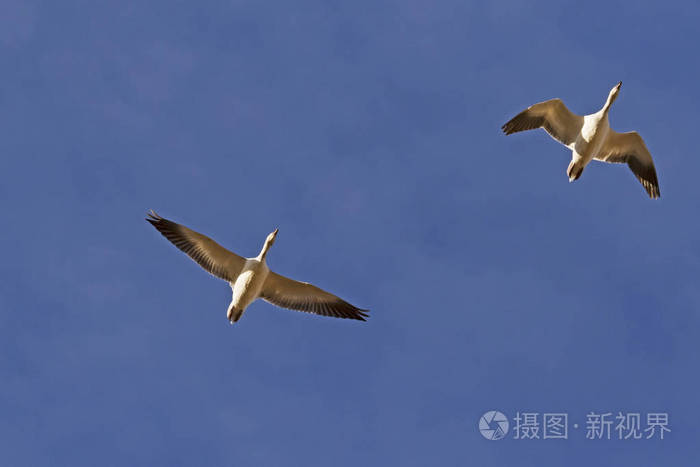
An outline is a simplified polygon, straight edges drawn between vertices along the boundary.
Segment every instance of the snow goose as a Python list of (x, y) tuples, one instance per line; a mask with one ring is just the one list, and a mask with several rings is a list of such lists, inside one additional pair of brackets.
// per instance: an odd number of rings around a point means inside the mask
[(609, 125), (608, 114), (610, 107), (618, 95), (623, 82), (619, 82), (611, 91), (602, 109), (594, 114), (580, 116), (571, 112), (560, 99), (553, 99), (532, 105), (502, 126), (504, 133), (508, 135), (521, 131), (539, 128), (544, 128), (551, 137), (572, 150), (572, 159), (568, 167), (567, 172), (570, 182), (579, 179), (586, 165), (593, 159), (611, 163), (626, 163), (652, 199), (657, 199), (660, 195), (657, 176), (651, 155), (640, 135), (636, 132), (618, 133), (612, 130)]
[(338, 297), (308, 283), (296, 281), (270, 271), (266, 263), (266, 256), (270, 247), (274, 244), (278, 231), (277, 229), (268, 235), (258, 256), (253, 258), (244, 258), (224, 248), (211, 239), (184, 226), (163, 218), (151, 210), (146, 219), (167, 239), (207, 271), (213, 275), (229, 282), (233, 293), (232, 300), (228, 308), (227, 317), (232, 324), (239, 320), (246, 308), (254, 301), (259, 298), (280, 307), (328, 316), (366, 321), (368, 310), (359, 309)]

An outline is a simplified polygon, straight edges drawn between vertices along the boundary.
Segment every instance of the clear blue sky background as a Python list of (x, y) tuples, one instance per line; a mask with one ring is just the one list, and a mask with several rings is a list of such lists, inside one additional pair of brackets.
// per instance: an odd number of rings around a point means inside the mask
[[(698, 133), (700, 9), (695, 2), (531, 2), (301, 1), (120, 2), (3, 0), (0, 4), (0, 239), (4, 248), (0, 269), (0, 464), (10, 466), (49, 465), (305, 465), (475, 465), (486, 466), (695, 465), (698, 456), (700, 326), (699, 309)], [(231, 289), (206, 274), (142, 220), (149, 208), (207, 234), (241, 255), (256, 255), (267, 232), (281, 228), (268, 262), (276, 271), (323, 287), (372, 312), (368, 323), (322, 318), (254, 303), (235, 327), (225, 321)], [(617, 131), (639, 130), (655, 158), (663, 198), (652, 202), (626, 167), (591, 163), (579, 181), (569, 184), (565, 173), (570, 154), (541, 131), (503, 137), (499, 126), (531, 103), (560, 96), (575, 113), (595, 112), (617, 80), (624, 83), (610, 116)], [(588, 411), (669, 412), (671, 433), (663, 440), (589, 441), (580, 428), (566, 441), (486, 441), (477, 431), (478, 416), (492, 408), (506, 413), (560, 411), (582, 424)]]

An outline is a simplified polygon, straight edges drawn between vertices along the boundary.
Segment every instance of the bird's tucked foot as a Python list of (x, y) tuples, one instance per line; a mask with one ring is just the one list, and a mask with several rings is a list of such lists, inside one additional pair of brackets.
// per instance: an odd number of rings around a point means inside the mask
[(569, 182), (572, 182), (578, 179), (581, 175), (585, 166), (578, 161), (572, 161), (569, 165), (567, 169), (567, 175), (569, 178)]
[(237, 322), (240, 318), (242, 314), (242, 312), (244, 311), (232, 308), (228, 310), (227, 314), (227, 318), (232, 325)]

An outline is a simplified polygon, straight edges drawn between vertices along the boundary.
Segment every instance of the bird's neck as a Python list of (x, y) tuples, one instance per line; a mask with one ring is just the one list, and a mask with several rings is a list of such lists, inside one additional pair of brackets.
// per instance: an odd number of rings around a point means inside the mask
[(607, 115), (611, 106), (615, 99), (611, 94), (607, 99), (602, 109), (603, 114), (606, 115)]
[(266, 257), (267, 253), (271, 246), (271, 242), (266, 241), (263, 246), (257, 258), (261, 261), (264, 261)]

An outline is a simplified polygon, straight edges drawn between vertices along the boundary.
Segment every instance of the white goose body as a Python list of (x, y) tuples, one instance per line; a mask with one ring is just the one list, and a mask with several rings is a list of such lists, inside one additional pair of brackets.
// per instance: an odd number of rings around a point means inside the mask
[(502, 126), (502, 130), (508, 135), (516, 132), (538, 128), (543, 128), (556, 140), (572, 150), (572, 159), (566, 172), (571, 182), (578, 179), (589, 162), (594, 159), (605, 162), (616, 163), (626, 163), (643, 186), (652, 199), (660, 197), (657, 175), (652, 158), (641, 137), (636, 132), (618, 133), (610, 128), (608, 115), (610, 107), (617, 97), (622, 84), (621, 82), (612, 88), (602, 110), (589, 115), (580, 116), (571, 112), (560, 99), (553, 99), (532, 105)]
[(605, 141), (610, 129), (607, 116), (602, 110), (596, 113), (584, 116), (584, 122), (580, 132), (574, 143), (568, 146), (572, 149), (572, 160), (578, 161), (585, 167), (594, 157), (599, 152)]
[(227, 311), (227, 318), (232, 323), (238, 321), (249, 305), (259, 298), (277, 306), (321, 315), (360, 320), (365, 321), (368, 316), (367, 310), (358, 308), (334, 295), (308, 283), (293, 280), (270, 271), (266, 261), (266, 256), (278, 233), (277, 229), (268, 235), (259, 255), (253, 258), (244, 258), (224, 248), (209, 238), (184, 226), (163, 218), (151, 211), (146, 220), (150, 223), (166, 238), (212, 275), (225, 280), (230, 284), (232, 291), (232, 299)]
[(234, 282), (229, 282), (232, 290), (232, 300), (227, 313), (229, 320), (237, 321), (240, 316), (247, 307), (260, 296), (260, 293), (270, 271), (264, 259), (255, 258), (251, 259), (247, 259), (240, 273)]

